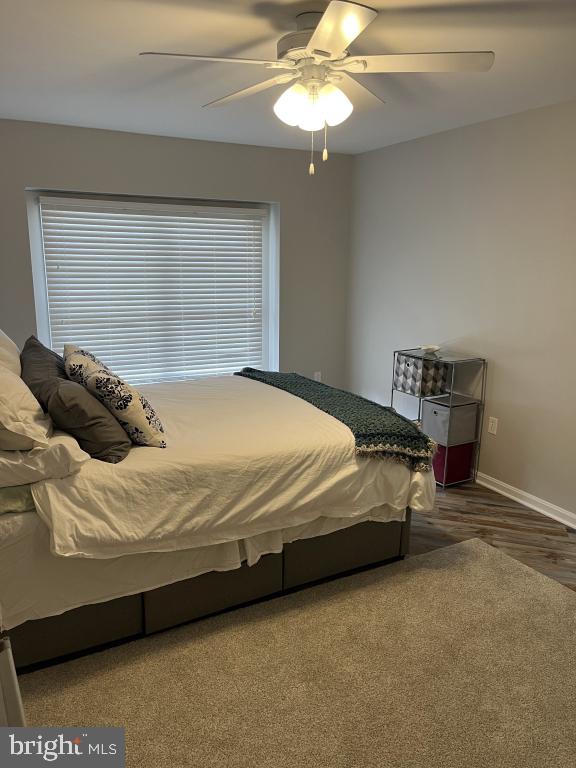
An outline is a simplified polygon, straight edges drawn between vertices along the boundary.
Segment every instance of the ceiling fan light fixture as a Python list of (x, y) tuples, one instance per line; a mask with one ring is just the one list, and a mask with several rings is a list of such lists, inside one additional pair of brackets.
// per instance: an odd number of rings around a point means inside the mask
[(330, 83), (326, 83), (318, 90), (318, 86), (306, 87), (299, 82), (286, 90), (279, 98), (274, 105), (274, 112), (281, 121), (290, 126), (296, 126), (305, 131), (317, 131), (322, 129), (325, 125), (334, 126), (339, 124), (348, 118), (353, 109), (352, 103), (340, 89)]

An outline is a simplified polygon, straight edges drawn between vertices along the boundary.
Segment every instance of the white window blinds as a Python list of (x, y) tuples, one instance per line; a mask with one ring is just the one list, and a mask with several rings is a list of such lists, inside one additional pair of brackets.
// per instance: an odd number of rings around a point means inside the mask
[(47, 308), (52, 349), (61, 352), (65, 343), (75, 343), (92, 352), (121, 376), (132, 382), (166, 381), (233, 372), (244, 366), (269, 367), (270, 324), (267, 265), (267, 208), (173, 205), (40, 197), (40, 213), (46, 283)]

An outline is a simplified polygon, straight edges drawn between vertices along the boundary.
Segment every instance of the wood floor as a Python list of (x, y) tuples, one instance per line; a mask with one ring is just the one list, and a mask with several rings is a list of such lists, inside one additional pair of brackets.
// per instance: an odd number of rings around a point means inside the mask
[(419, 554), (474, 537), (481, 539), (527, 565), (576, 591), (576, 531), (494, 492), (475, 484), (469, 484), (438, 491), (435, 510), (429, 514), (413, 513), (410, 554)]

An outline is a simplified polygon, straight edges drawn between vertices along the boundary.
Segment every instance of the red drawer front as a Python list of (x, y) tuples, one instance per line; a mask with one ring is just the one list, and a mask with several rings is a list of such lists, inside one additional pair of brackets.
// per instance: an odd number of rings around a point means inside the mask
[(468, 443), (450, 447), (439, 445), (433, 460), (433, 469), (437, 483), (450, 484), (464, 481), (470, 479), (473, 467), (475, 448), (475, 443)]

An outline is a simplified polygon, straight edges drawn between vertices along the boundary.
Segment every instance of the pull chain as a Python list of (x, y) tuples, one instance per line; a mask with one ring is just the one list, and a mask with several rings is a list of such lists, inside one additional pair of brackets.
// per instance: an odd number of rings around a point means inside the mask
[(314, 157), (314, 131), (311, 131), (311, 152), (309, 168), (309, 175), (311, 176), (315, 174)]
[(322, 155), (322, 158), (323, 162), (327, 161), (329, 156), (327, 148), (327, 127), (328, 127), (327, 123), (325, 123), (324, 128), (324, 147)]

